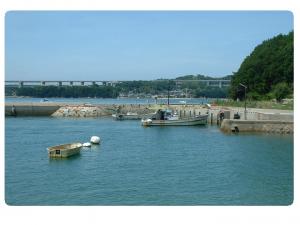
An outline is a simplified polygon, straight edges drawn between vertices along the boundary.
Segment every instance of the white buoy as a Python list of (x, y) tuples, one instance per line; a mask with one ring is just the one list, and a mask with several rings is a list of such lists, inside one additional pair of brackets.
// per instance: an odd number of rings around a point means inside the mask
[(94, 144), (100, 144), (100, 137), (96, 136), (92, 136), (90, 140), (91, 143)]
[(85, 147), (91, 147), (91, 143), (89, 142), (85, 142), (87, 143), (83, 143), (82, 146)]

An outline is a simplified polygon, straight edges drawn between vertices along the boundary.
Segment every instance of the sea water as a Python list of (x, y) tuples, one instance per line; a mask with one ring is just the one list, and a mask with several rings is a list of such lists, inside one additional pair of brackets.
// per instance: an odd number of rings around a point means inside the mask
[[(142, 127), (139, 121), (115, 121), (110, 118), (86, 118), (82, 119), (39, 117), (5, 117), (5, 202), (10, 205), (290, 205), (293, 200), (293, 135), (257, 134), (224, 134), (215, 126), (167, 127)], [(82, 150), (79, 155), (66, 159), (48, 159), (46, 147), (65, 143), (82, 142), (87, 142), (93, 134), (101, 137), (101, 144)]]

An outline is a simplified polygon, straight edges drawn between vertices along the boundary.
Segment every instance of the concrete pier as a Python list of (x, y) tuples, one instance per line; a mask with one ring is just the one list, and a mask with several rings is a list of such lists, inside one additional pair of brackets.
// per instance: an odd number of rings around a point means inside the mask
[(293, 122), (291, 121), (269, 120), (240, 120), (224, 119), (221, 125), (221, 130), (225, 132), (258, 132), (277, 133), (281, 133), (288, 134), (293, 133), (294, 129), (293, 128)]

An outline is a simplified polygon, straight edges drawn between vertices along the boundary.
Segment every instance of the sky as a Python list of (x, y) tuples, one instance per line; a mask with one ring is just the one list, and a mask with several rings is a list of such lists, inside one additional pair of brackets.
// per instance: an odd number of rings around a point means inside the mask
[(5, 80), (146, 80), (174, 78), (179, 76), (201, 74), (216, 77), (230, 75), (238, 70), (245, 57), (249, 55), (258, 44), (281, 33), (286, 34), (293, 30), (293, 14), (288, 11), (8, 11), (5, 17)]

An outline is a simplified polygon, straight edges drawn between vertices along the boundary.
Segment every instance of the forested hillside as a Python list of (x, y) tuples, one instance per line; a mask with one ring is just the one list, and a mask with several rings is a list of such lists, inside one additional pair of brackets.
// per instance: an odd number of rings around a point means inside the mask
[(293, 65), (294, 52), (293, 43), (293, 37), (294, 33), (290, 32), (287, 36), (281, 34), (271, 39), (265, 41), (256, 47), (250, 55), (245, 58), (237, 72), (233, 74), (230, 91), (230, 96), (234, 99), (244, 99), (244, 88), (239, 84), (241, 83), (247, 86), (247, 98), (255, 100), (268, 99), (276, 98), (277, 100), (281, 100), (282, 98), (291, 97), (293, 93), (293, 72), (294, 74)]

